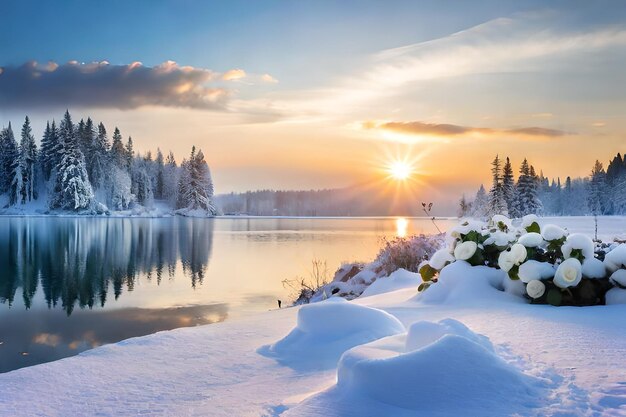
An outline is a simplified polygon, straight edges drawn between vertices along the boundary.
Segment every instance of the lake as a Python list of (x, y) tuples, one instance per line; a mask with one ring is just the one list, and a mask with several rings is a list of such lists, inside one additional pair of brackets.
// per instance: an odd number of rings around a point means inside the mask
[[(232, 218), (198, 219), (176, 217), (153, 218), (0, 217), (0, 373), (73, 355), (96, 346), (174, 328), (206, 324), (277, 308), (278, 298), (287, 306), (292, 295), (281, 281), (310, 274), (313, 259), (326, 262), (330, 278), (342, 262), (369, 261), (375, 257), (384, 239), (437, 231), (428, 218)], [(438, 227), (446, 230), (452, 220), (437, 220)]]

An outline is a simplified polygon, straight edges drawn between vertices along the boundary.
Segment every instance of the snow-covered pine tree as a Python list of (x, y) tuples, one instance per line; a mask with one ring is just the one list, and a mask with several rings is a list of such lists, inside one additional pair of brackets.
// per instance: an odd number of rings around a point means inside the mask
[(112, 162), (117, 166), (121, 168), (125, 168), (127, 160), (126, 157), (126, 151), (122, 142), (122, 137), (119, 128), (115, 127), (110, 153)]
[(502, 176), (502, 186), (504, 198), (506, 202), (509, 215), (515, 210), (513, 208), (514, 204), (515, 182), (513, 170), (509, 157), (507, 157), (505, 163), (503, 167)]
[(131, 170), (132, 173), (131, 178), (131, 189), (138, 203), (147, 207), (152, 206), (153, 198), (152, 186), (150, 176), (148, 173), (149, 165), (149, 161), (141, 158), (136, 158), (133, 162)]
[(153, 188), (154, 186), (153, 194), (156, 199), (163, 199), (164, 187), (164, 158), (161, 151), (158, 147), (155, 161), (156, 165), (155, 174), (153, 180)]
[(68, 110), (66, 112), (59, 128), (59, 135), (61, 143), (61, 153), (62, 157), (56, 169), (54, 181), (54, 185), (49, 203), (51, 209), (79, 210), (86, 209), (91, 205), (93, 198), (93, 193), (86, 169), (84, 157), (80, 149), (77, 136)]
[(541, 201), (539, 198), (539, 193), (540, 179), (535, 170), (531, 164), (529, 173), (531, 181), (530, 184), (531, 186), (530, 191), (531, 191), (529, 203), (530, 212), (526, 214), (535, 214), (540, 215), (543, 211), (543, 206)]
[(502, 179), (502, 162), (497, 154), (492, 163), (492, 179), (493, 177), (492, 187), (489, 194), (489, 217), (497, 214), (508, 215), (508, 210), (505, 198)]
[(40, 154), (40, 166), (44, 181), (47, 181), (50, 177), (50, 173), (52, 169), (52, 164), (50, 160), (51, 156), (53, 153), (53, 148), (51, 128), (49, 121), (47, 121), (43, 136), (41, 141)]
[(163, 194), (163, 199), (169, 201), (171, 205), (176, 205), (178, 197), (178, 190), (179, 178), (181, 169), (179, 169), (175, 160), (174, 154), (170, 151), (167, 156), (165, 162), (164, 171)]
[(37, 154), (37, 148), (28, 116), (26, 116), (22, 129), (18, 157), (13, 172), (11, 198), (13, 204), (24, 204), (37, 198), (36, 170)]
[(126, 166), (130, 173), (130, 171), (132, 166), (132, 162), (134, 157), (134, 153), (132, 137), (129, 136), (125, 149), (125, 162)]
[(602, 163), (598, 160), (596, 160), (590, 176), (588, 199), (588, 207), (591, 213), (589, 214), (597, 215), (604, 214), (604, 210), (606, 206), (605, 194), (606, 182), (606, 172), (604, 171)]
[(472, 217), (481, 219), (487, 216), (488, 212), (489, 200), (485, 189), (482, 183), (477, 192), (474, 200), (472, 204), (472, 208), (471, 213)]
[(529, 214), (536, 214), (540, 213), (542, 206), (538, 196), (538, 185), (539, 181), (534, 169), (534, 168), (529, 165), (527, 159), (525, 158), (520, 167), (520, 173), (516, 189), (515, 208), (516, 216), (520, 217)]
[(106, 129), (102, 122), (98, 126), (98, 133), (92, 138), (93, 142), (91, 146), (91, 151), (87, 158), (88, 162), (88, 170), (90, 181), (94, 190), (102, 189), (105, 185), (107, 176), (110, 171), (109, 143), (108, 141)]
[(9, 121), (8, 127), (3, 129), (0, 133), (0, 194), (8, 193), (11, 189), (14, 170), (18, 155), (18, 145), (15, 139), (11, 124)]
[(203, 210), (209, 215), (213, 215), (217, 214), (217, 210), (212, 201), (213, 191), (213, 184), (209, 168), (204, 158), (202, 151), (197, 152), (193, 146), (189, 161), (184, 161), (181, 166), (182, 170), (179, 182), (179, 191), (177, 207), (180, 209), (197, 210)]

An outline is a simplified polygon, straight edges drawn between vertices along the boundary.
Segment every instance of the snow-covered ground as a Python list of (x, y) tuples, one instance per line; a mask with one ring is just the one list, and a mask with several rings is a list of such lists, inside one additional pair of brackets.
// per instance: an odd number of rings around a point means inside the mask
[[(367, 295), (350, 302), (332, 299), (302, 307), (279, 310), (201, 327), (173, 330), (97, 348), (73, 357), (0, 375), (0, 416), (138, 415), (209, 416), (626, 416), (626, 305), (586, 307), (558, 307), (527, 304), (522, 298), (498, 289), (504, 273), (458, 261), (442, 272), (439, 283), (418, 296), (416, 275), (406, 272), (397, 272), (392, 284), (374, 286)], [(588, 219), (583, 228), (570, 230), (588, 232)]]

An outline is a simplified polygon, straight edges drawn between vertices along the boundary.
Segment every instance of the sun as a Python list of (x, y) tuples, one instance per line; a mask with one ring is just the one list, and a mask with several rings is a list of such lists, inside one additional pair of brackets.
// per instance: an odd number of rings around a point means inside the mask
[(389, 164), (388, 170), (391, 177), (397, 180), (405, 180), (409, 178), (413, 172), (413, 168), (408, 162), (404, 161), (397, 160)]

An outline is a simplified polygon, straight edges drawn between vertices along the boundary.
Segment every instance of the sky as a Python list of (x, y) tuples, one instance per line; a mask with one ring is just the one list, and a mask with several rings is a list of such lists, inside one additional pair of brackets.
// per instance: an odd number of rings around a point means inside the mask
[(516, 168), (525, 157), (548, 177), (587, 176), (595, 159), (605, 162), (626, 145), (626, 5), (620, 1), (296, 1), (61, 1), (4, 0), (0, 30), (0, 125), (20, 125), (28, 113), (39, 136), (47, 119), (59, 118), (67, 107), (75, 118), (88, 117), (104, 122), (110, 133), (117, 125), (125, 136), (132, 136), (137, 151), (172, 150), (180, 161), (194, 144), (202, 149), (211, 166), (217, 193), (255, 189), (309, 189), (343, 187), (380, 180), (393, 160), (407, 160), (414, 168), (412, 179), (417, 197), (452, 205), (462, 193), (473, 194), (480, 184), (489, 185), (489, 163), (496, 154), (510, 157)]

